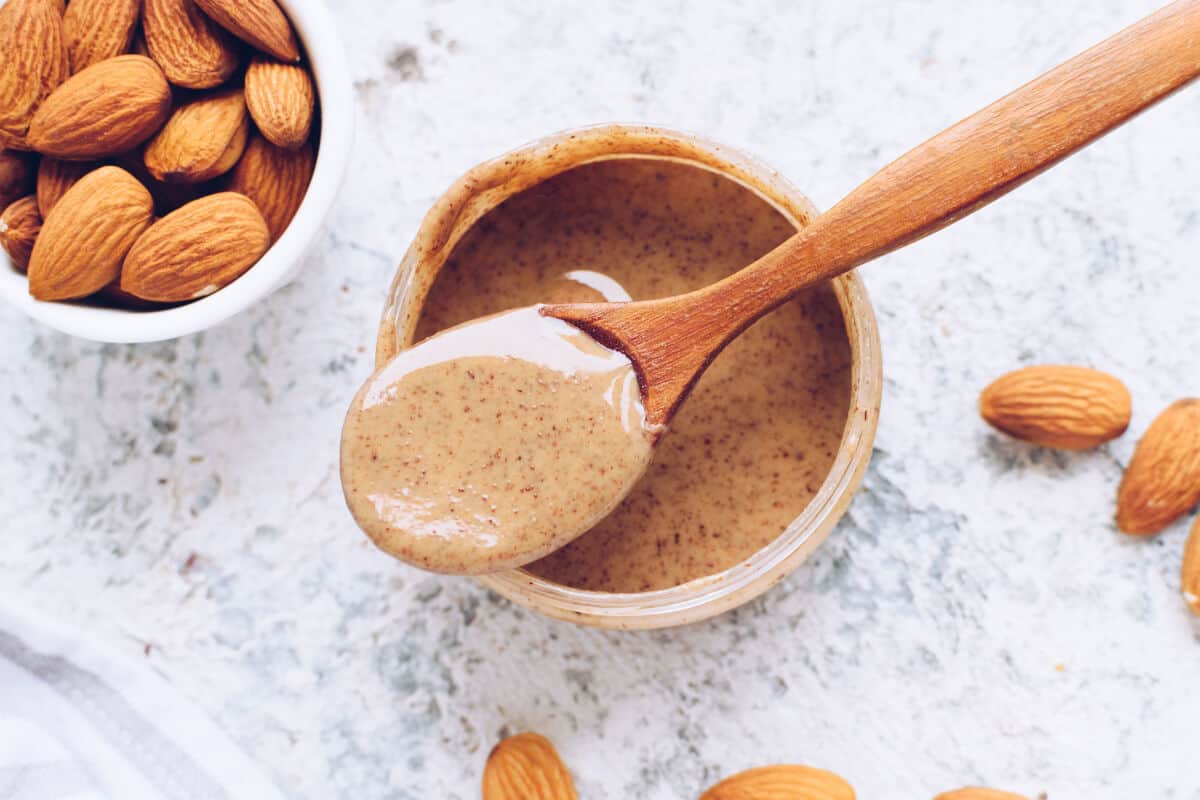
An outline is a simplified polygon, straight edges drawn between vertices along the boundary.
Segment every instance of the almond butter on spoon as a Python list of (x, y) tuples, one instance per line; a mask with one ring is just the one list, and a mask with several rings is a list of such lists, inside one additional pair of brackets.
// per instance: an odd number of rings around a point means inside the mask
[(360, 526), (383, 550), (420, 567), (446, 573), (483, 574), (525, 565), (580, 536), (618, 505), (649, 464), (652, 446), (714, 356), (751, 324), (800, 292), (937, 231), (1004, 194), (1200, 76), (1200, 0), (1175, 3), (1032, 82), (921, 145), (868, 180), (829, 211), (756, 262), (720, 282), (687, 294), (650, 301), (543, 306), (460, 326), (399, 354), (369, 379), (355, 398), (342, 433), (341, 464), (346, 501)]

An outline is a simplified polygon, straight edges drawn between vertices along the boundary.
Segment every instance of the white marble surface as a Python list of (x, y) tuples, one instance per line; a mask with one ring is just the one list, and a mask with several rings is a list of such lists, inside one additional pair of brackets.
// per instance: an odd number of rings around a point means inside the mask
[[(1200, 640), (1176, 590), (1184, 523), (1147, 542), (1119, 537), (1111, 522), (1116, 482), (1138, 436), (1168, 401), (1200, 391), (1200, 149), (1200, 87), (1183, 94), (992, 208), (867, 270), (884, 340), (886, 391), (876, 459), (848, 517), (810, 564), (758, 602), (707, 624), (656, 634), (603, 633), (546, 621), (487, 594), (468, 581), (431, 577), (393, 563), (364, 544), (342, 507), (334, 458), (342, 409), (369, 366), (369, 342), (385, 283), (425, 210), (454, 177), (476, 162), (549, 131), (598, 121), (642, 120), (704, 133), (773, 163), (826, 207), (888, 160), (955, 120), (1153, 8), (1154, 0), (978, 2), (502, 2), (356, 0), (338, 4), (360, 112), (357, 152), (338, 210), (300, 280), (258, 308), (207, 334), (157, 346), (101, 346), (56, 335), (0, 308), (0, 596), (19, 593), (65, 615), (100, 614), (109, 641), (139, 654), (214, 716), (295, 798), (475, 798), (483, 758), (501, 732), (533, 728), (553, 737), (572, 766), (585, 799), (688, 798), (723, 774), (767, 762), (802, 761), (840, 771), (867, 798), (921, 798), (972, 781), (1062, 800), (1199, 799)], [(1067, 456), (1022, 446), (989, 432), (975, 415), (976, 392), (1002, 370), (1036, 361), (1068, 361), (1108, 368), (1127, 379), (1137, 404), (1131, 434), (1094, 454)]]

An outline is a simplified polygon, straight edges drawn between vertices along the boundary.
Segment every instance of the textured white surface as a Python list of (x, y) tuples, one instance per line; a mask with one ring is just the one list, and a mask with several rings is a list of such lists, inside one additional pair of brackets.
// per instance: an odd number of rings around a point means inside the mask
[[(339, 208), (300, 280), (256, 309), (205, 335), (153, 347), (96, 346), (52, 333), (0, 308), (0, 593), (19, 592), (63, 613), (87, 606), (110, 619), (112, 644), (135, 649), (206, 709), (297, 798), (474, 798), (485, 753), (502, 732), (533, 728), (557, 741), (587, 799), (687, 798), (729, 771), (787, 759), (841, 771), (865, 798), (923, 798), (964, 783), (987, 783), (1057, 800), (1200, 799), (1195, 727), (1200, 714), (1200, 641), (1176, 590), (1184, 523), (1147, 542), (1121, 538), (1110, 523), (1116, 483), (1138, 435), (1169, 400), (1200, 393), (1199, 87), (1188, 91), (976, 217), (867, 269), (882, 328), (887, 383), (877, 457), (848, 517), (812, 562), (757, 603), (707, 624), (650, 635), (603, 633), (549, 622), (489, 596), (468, 581), (425, 576), (379, 556), (357, 534), (343, 508), (333, 459), (343, 407), (369, 368), (370, 339), (388, 277), (427, 207), (452, 179), (478, 161), (552, 130), (606, 120), (642, 120), (700, 132), (764, 158), (826, 207), (896, 154), (1153, 8), (1154, 1), (735, 3), (359, 1), (337, 5), (357, 85), (360, 140)], [(1127, 379), (1136, 400), (1131, 435), (1096, 453), (1063, 457), (991, 434), (975, 414), (977, 391), (997, 374), (1022, 363), (1063, 360), (1106, 368)]]

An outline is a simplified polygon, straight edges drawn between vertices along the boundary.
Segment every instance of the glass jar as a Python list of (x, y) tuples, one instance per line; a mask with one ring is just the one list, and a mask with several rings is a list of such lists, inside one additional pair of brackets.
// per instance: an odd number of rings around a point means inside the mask
[[(833, 464), (812, 502), (769, 544), (730, 569), (669, 588), (635, 593), (617, 593), (582, 590), (554, 583), (522, 569), (481, 577), (480, 582), (509, 599), (548, 616), (580, 624), (617, 629), (649, 629), (682, 625), (712, 617), (756, 598), (803, 563), (828, 536), (846, 510), (869, 462), (876, 430), (882, 387), (880, 347), (876, 322), (865, 288), (855, 272), (831, 282), (843, 315), (852, 356), (849, 414)], [(743, 185), (763, 198), (800, 229), (819, 213), (808, 199), (775, 171), (742, 154), (696, 136), (648, 126), (612, 124), (562, 132), (537, 141), (475, 167), (456, 182), (431, 208), (404, 257), (390, 290), (377, 341), (376, 361), (380, 366), (401, 349), (411, 345), (424, 302), (437, 274), (465, 233), (488, 212), (509, 197), (570, 168), (602, 160), (632, 158), (667, 159), (707, 169)]]

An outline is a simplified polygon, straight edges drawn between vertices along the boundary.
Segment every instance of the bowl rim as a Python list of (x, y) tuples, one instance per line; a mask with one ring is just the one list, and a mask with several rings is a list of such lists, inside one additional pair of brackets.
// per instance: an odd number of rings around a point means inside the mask
[(178, 338), (216, 326), (255, 304), (286, 283), (302, 265), (304, 254), (316, 239), (336, 199), (346, 174), (354, 135), (353, 91), (348, 65), (332, 13), (322, 0), (279, 0), (307, 52), (319, 99), (321, 126), (318, 152), (313, 176), (302, 203), (287, 229), (254, 266), (232, 283), (211, 295), (181, 306), (153, 311), (136, 311), (66, 302), (40, 301), (29, 296), (26, 277), (14, 269), (6, 253), (0, 250), (0, 298), (43, 325), (82, 339), (110, 343), (142, 343)]
[[(855, 271), (832, 280), (845, 321), (852, 350), (851, 393), (846, 425), (836, 457), (816, 496), (773, 542), (728, 570), (665, 589), (632, 593), (598, 592), (561, 585), (519, 569), (476, 578), (480, 583), (512, 601), (550, 617), (587, 626), (615, 629), (656, 629), (699, 622), (751, 601), (795, 570), (822, 544), (843, 516), (863, 478), (873, 452), (882, 392), (882, 359), (877, 321), (864, 284)], [(426, 259), (444, 259), (460, 237), (462, 226), (470, 226), (507, 196), (528, 187), (513, 177), (516, 167), (530, 160), (555, 161), (562, 170), (603, 159), (651, 157), (685, 161), (743, 184), (801, 227), (820, 213), (796, 186), (764, 163), (740, 151), (698, 135), (639, 123), (609, 123), (562, 131), (517, 148), (472, 168), (439, 198), (419, 228), (395, 275), (383, 313), (376, 358), (386, 360), (395, 349), (409, 346), (432, 277), (419, 276), (416, 267)], [(560, 146), (568, 142), (601, 147), (614, 136), (629, 141), (629, 149), (573, 161), (563, 156)], [(475, 205), (470, 200), (489, 192), (486, 202)]]

